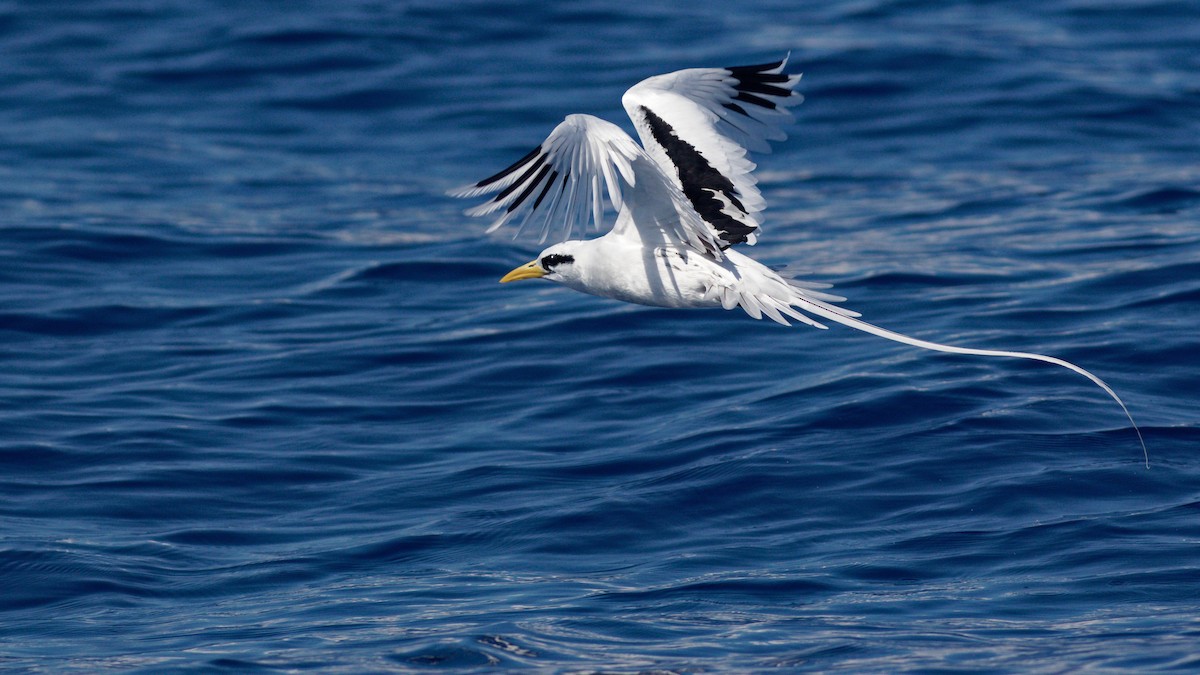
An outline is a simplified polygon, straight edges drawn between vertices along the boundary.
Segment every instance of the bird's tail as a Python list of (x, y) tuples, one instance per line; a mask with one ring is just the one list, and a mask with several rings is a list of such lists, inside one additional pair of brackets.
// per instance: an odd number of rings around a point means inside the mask
[(870, 334), (900, 343), (930, 350), (955, 354), (982, 356), (1015, 358), (1039, 361), (1064, 367), (1085, 377), (1104, 390), (1121, 408), (1133, 427), (1143, 450), (1146, 467), (1149, 468), (1148, 451), (1141, 433), (1126, 405), (1111, 387), (1097, 376), (1079, 366), (1059, 358), (1034, 353), (959, 347), (932, 342), (908, 336), (879, 327), (839, 311), (835, 308), (818, 301), (814, 302), (800, 295), (793, 300), (793, 304), (804, 311)]

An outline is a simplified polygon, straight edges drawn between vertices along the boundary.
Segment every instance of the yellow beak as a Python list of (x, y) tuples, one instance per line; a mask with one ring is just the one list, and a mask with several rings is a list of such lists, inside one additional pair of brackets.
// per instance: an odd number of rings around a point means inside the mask
[(500, 279), (500, 283), (506, 283), (519, 280), (539, 278), (543, 277), (547, 274), (546, 270), (541, 267), (539, 261), (535, 260), (512, 270)]

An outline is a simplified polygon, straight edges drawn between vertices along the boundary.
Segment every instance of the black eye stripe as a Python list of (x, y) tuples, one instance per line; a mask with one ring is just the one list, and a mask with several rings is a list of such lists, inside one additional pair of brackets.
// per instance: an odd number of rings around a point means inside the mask
[(552, 254), (543, 257), (540, 262), (541, 266), (548, 271), (559, 264), (568, 263), (573, 263), (574, 259), (572, 255)]

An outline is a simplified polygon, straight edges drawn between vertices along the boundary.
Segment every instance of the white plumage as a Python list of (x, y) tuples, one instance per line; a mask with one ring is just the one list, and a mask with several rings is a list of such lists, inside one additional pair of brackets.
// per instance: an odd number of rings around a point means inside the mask
[[(518, 233), (532, 226), (542, 241), (557, 240), (533, 261), (511, 271), (501, 282), (542, 277), (585, 293), (652, 306), (684, 308), (739, 307), (755, 319), (767, 317), (786, 326), (792, 320), (825, 329), (814, 316), (912, 346), (949, 353), (1030, 359), (1062, 366), (1091, 379), (1119, 404), (1146, 448), (1126, 406), (1111, 387), (1087, 370), (1061, 359), (1040, 354), (950, 346), (909, 337), (859, 320), (858, 314), (832, 304), (845, 299), (820, 290), (830, 286), (789, 280), (730, 247), (756, 242), (765, 203), (757, 186), (749, 151), (769, 152), (768, 142), (786, 139), (783, 128), (793, 120), (788, 108), (803, 99), (793, 91), (801, 75), (785, 73), (786, 60), (755, 66), (688, 69), (649, 78), (629, 89), (621, 100), (641, 139), (641, 146), (615, 125), (587, 114), (568, 115), (537, 148), (501, 172), (451, 193), (460, 197), (495, 196), (466, 212), (472, 216), (495, 216), (489, 232), (515, 221)], [(589, 223), (603, 230), (605, 197), (618, 213), (610, 232), (591, 240), (570, 240), (575, 231), (584, 232)]]

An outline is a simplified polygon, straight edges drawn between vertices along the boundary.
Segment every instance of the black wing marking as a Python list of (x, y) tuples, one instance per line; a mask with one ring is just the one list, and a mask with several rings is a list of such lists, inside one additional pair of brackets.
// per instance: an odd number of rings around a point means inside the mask
[(644, 106), (641, 110), (656, 142), (663, 148), (677, 172), (684, 194), (698, 214), (718, 232), (723, 243), (722, 249), (747, 241), (755, 226), (744, 222), (728, 212), (730, 204), (744, 217), (745, 210), (737, 190), (731, 181), (712, 166), (694, 146), (679, 138), (672, 127)]
[(491, 176), (480, 181), (473, 186), (476, 188), (484, 188), (505, 178), (519, 169), (531, 160), (541, 154), (541, 145), (532, 149), (529, 153), (513, 164), (499, 172)]

